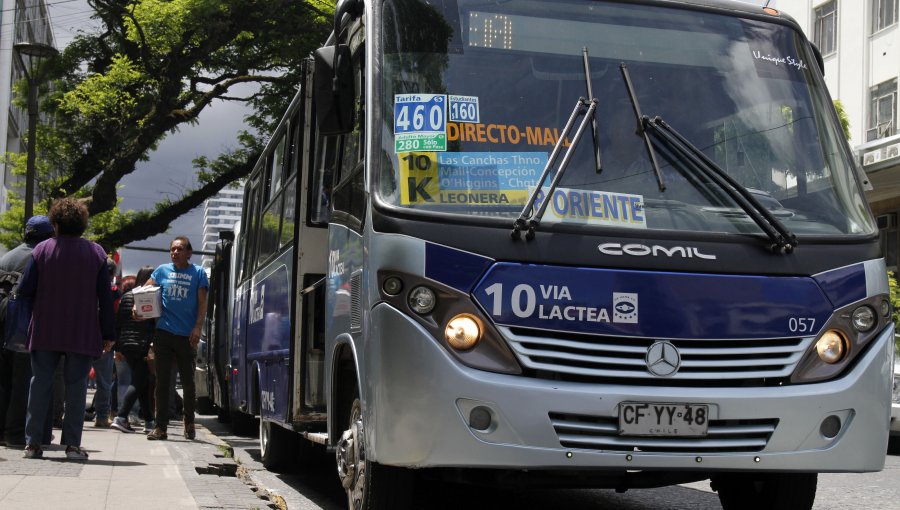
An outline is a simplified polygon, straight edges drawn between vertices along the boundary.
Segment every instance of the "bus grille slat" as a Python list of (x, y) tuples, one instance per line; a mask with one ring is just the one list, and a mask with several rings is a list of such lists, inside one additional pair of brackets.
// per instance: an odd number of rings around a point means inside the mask
[[(790, 376), (815, 338), (808, 337), (747, 339), (660, 339), (598, 335), (503, 327), (499, 328), (522, 365), (535, 373), (538, 377), (593, 382), (633, 384), (664, 382), (669, 385), (710, 383), (714, 381), (718, 385), (760, 385)], [(662, 379), (647, 370), (645, 356), (648, 348), (655, 340), (667, 340), (677, 347), (681, 355), (681, 365), (676, 374)]]
[(604, 417), (550, 412), (549, 418), (563, 448), (592, 450), (619, 451), (704, 453), (721, 452), (755, 452), (763, 450), (777, 427), (778, 419), (730, 420), (710, 420), (708, 435), (703, 437), (621, 436), (618, 431), (618, 419), (614, 417)]

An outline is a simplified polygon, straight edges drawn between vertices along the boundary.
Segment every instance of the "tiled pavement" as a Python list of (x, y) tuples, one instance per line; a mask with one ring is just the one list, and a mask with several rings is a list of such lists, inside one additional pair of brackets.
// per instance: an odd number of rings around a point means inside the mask
[[(20, 447), (0, 447), (0, 509), (32, 509), (57, 508), (94, 510), (127, 508), (131, 510), (170, 508), (237, 509), (266, 509), (276, 505), (255, 495), (254, 489), (233, 475), (240, 468), (232, 459), (225, 456), (227, 449), (224, 443), (202, 426), (197, 426), (197, 440), (189, 441), (183, 438), (181, 424), (169, 424), (169, 441), (148, 441), (143, 433), (125, 434), (113, 429), (98, 429), (86, 421), (82, 446), (91, 454), (87, 462), (68, 461), (65, 457), (64, 447), (59, 445), (45, 447), (43, 459), (24, 459)], [(60, 437), (60, 430), (54, 430), (56, 437)]]

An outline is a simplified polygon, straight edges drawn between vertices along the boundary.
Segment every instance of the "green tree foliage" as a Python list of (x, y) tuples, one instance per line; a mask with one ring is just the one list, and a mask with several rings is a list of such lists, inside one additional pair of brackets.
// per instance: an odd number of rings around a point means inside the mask
[(845, 137), (848, 141), (852, 138), (850, 130), (850, 125), (849, 118), (844, 109), (840, 100), (836, 99), (833, 102), (836, 111)]
[[(60, 197), (75, 196), (85, 199), (91, 214), (91, 235), (109, 249), (164, 232), (171, 221), (198, 205), (224, 187), (249, 173), (269, 134), (299, 85), (301, 61), (323, 42), (332, 23), (334, 0), (88, 0), (100, 29), (93, 33), (82, 33), (41, 71), (55, 85), (42, 99), (41, 109), (54, 117), (54, 124), (39, 131), (38, 210), (45, 210), (47, 201)], [(232, 147), (215, 159), (198, 158), (192, 162), (196, 184), (177, 199), (163, 201), (150, 211), (118, 211), (120, 179), (135, 171), (137, 162), (145, 161), (163, 138), (175, 134), (180, 126), (196, 123), (199, 115), (214, 101), (235, 101), (249, 105), (252, 112), (245, 120), (249, 129), (241, 133)], [(21, 233), (22, 208), (15, 206), (0, 218), (0, 241), (9, 246), (16, 243)], [(24, 157), (8, 156), (13, 172), (24, 173)], [(22, 99), (24, 86), (16, 87)]]
[[(888, 272), (890, 295), (890, 300), (892, 307), (892, 319), (895, 325), (896, 330), (896, 325), (900, 324), (900, 287), (898, 285), (893, 272)], [(896, 350), (900, 353), (900, 342), (895, 342)]]

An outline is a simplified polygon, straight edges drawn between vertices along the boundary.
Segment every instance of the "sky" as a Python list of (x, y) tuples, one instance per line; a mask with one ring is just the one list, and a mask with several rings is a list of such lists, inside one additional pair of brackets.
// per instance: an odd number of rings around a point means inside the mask
[[(194, 182), (192, 160), (201, 155), (213, 158), (224, 150), (236, 146), (236, 134), (244, 128), (242, 120), (246, 110), (232, 104), (218, 102), (210, 106), (201, 114), (198, 125), (184, 127), (168, 136), (150, 156), (148, 161), (139, 163), (135, 171), (120, 182), (119, 195), (122, 199), (121, 209), (136, 211), (151, 208), (161, 198), (177, 199), (184, 190), (189, 188)], [(62, 49), (81, 31), (91, 31), (100, 24), (90, 19), (92, 11), (85, 0), (46, 0), (49, 9), (57, 48)], [(172, 238), (178, 235), (185, 235), (190, 239), (195, 250), (202, 249), (202, 232), (203, 210), (202, 205), (172, 223), (167, 233), (131, 243), (132, 246), (167, 249)], [(122, 275), (134, 274), (144, 265), (156, 266), (170, 261), (167, 253), (123, 249), (121, 253)], [(201, 256), (195, 253), (191, 261), (199, 265)]]

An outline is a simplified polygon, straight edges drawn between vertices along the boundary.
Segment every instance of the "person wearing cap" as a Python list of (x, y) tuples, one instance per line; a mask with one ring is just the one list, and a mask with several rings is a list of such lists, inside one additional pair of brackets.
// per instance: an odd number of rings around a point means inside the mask
[[(26, 413), (30, 381), (32, 374), (29, 354), (16, 352), (0, 347), (0, 441), (8, 445), (24, 445)], [(47, 216), (39, 215), (29, 219), (26, 224), (24, 234), (24, 242), (7, 253), (0, 258), (0, 335), (5, 323), (6, 305), (16, 279), (24, 272), (33, 250), (36, 245), (54, 235), (54, 230)], [(49, 438), (49, 430), (46, 430), (45, 438)]]
[(24, 457), (33, 459), (42, 457), (41, 432), (44, 423), (50, 413), (53, 375), (60, 358), (64, 358), (65, 404), (61, 443), (66, 445), (65, 456), (71, 460), (88, 460), (88, 452), (81, 447), (87, 392), (87, 377), (93, 360), (110, 350), (115, 338), (115, 322), (106, 253), (101, 246), (81, 237), (88, 225), (88, 209), (79, 200), (64, 198), (54, 202), (48, 214), (57, 236), (38, 244), (32, 251), (28, 265), (19, 284), (18, 295), (33, 302), (32, 320), (29, 327), (28, 346), (31, 355), (32, 375), (25, 430), (26, 442)]

